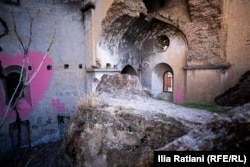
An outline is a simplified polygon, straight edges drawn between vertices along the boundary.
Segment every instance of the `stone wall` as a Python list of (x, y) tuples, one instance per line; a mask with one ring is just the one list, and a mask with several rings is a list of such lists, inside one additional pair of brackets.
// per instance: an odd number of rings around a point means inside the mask
[[(33, 81), (25, 90), (24, 97), (20, 102), (19, 117), (14, 113), (10, 114), (3, 127), (0, 131), (1, 153), (15, 147), (17, 130), (16, 125), (16, 118), (20, 118), (20, 125), (24, 132), (22, 137), (29, 135), (21, 145), (43, 142), (59, 138), (76, 109), (75, 97), (83, 94), (92, 92), (103, 74), (111, 74), (120, 73), (124, 67), (131, 67), (138, 76), (143, 86), (151, 90), (155, 97), (162, 93), (162, 71), (171, 69), (174, 75), (173, 97), (173, 101), (177, 103), (193, 102), (212, 103), (215, 96), (233, 86), (244, 72), (249, 70), (249, 25), (249, 1), (245, 0), (171, 0), (167, 1), (131, 0), (109, 0), (101, 1), (89, 0), (78, 2), (74, 0), (70, 1), (58, 0), (53, 1), (23, 0), (18, 3), (6, 3), (2, 0), (0, 2), (1, 18), (8, 24), (9, 34), (4, 36), (0, 39), (2, 51), (0, 53), (1, 67), (4, 74), (8, 75), (10, 71), (19, 69), (22, 64), (22, 52), (16, 39), (11, 12), (15, 17), (16, 28), (22, 40), (27, 45), (31, 31), (32, 38), (29, 49), (30, 65), (26, 67), (30, 76), (36, 74), (36, 70), (41, 68)], [(5, 117), (6, 105), (6, 84), (0, 81), (0, 115), (1, 119)], [(15, 144), (12, 146), (8, 126), (12, 127), (12, 138)], [(27, 10), (34, 19), (31, 30), (30, 19)], [(158, 40), (163, 39), (169, 39), (168, 43), (163, 44)], [(47, 54), (44, 54), (53, 40), (53, 45)], [(163, 64), (164, 68), (159, 70), (158, 66)]]
[[(242, 74), (249, 69), (249, 59), (248, 35), (249, 27), (248, 14), (247, 10), (249, 5), (249, 1), (238, 1), (230, 2), (222, 0), (213, 0), (209, 1), (203, 0), (190, 0), (166, 1), (161, 4), (159, 0), (153, 2), (147, 1), (116, 1), (112, 3), (106, 13), (102, 15), (103, 19), (102, 26), (103, 30), (100, 32), (96, 42), (96, 58), (103, 68), (108, 61), (113, 65), (118, 65), (118, 69), (122, 70), (122, 68), (128, 64), (141, 71), (140, 65), (145, 64), (144, 60), (149, 59), (146, 65), (153, 67), (157, 65), (153, 62), (165, 63), (177, 69), (178, 77), (183, 78), (175, 81), (174, 100), (176, 103), (177, 92), (182, 89), (180, 94), (184, 94), (186, 98), (182, 102), (204, 102), (214, 103), (214, 97), (235, 84), (239, 78), (238, 73)], [(176, 59), (175, 63), (171, 63), (171, 59), (168, 59), (169, 54), (167, 49), (165, 52), (157, 52), (153, 53), (153, 49), (157, 35), (163, 34), (169, 37), (169, 32), (160, 31), (154, 35), (150, 30), (150, 26), (155, 20), (160, 21), (175, 28), (179, 32), (179, 37), (183, 39), (187, 48), (176, 47), (172, 55), (176, 55), (181, 50), (183, 51), (180, 57)], [(206, 78), (190, 82), (190, 75), (189, 69), (196, 70), (199, 76), (205, 75), (201, 69), (206, 69), (209, 77), (212, 72), (214, 77), (208, 78), (216, 84), (208, 89), (203, 89), (185, 90), (190, 88), (186, 85), (194, 85), (194, 87), (206, 87), (201, 83), (206, 83)], [(145, 86), (152, 89), (150, 80), (152, 73), (152, 68), (142, 70), (138, 75)], [(216, 75), (216, 71), (220, 71), (223, 75)], [(172, 47), (173, 41), (170, 41), (170, 47)], [(184, 67), (187, 72), (181, 72)], [(127, 64), (121, 61), (122, 60), (127, 60)], [(196, 97), (201, 97), (198, 101)], [(236, 44), (235, 41), (241, 41)]]
[(199, 64), (218, 64), (225, 63), (225, 37), (223, 36), (226, 30), (224, 29), (223, 24), (222, 15), (223, 17), (223, 6), (222, 8), (223, 1), (219, 0), (205, 1), (207, 0), (189, 0), (189, 6), (191, 22), (186, 24), (181, 23), (180, 27), (184, 29), (183, 30), (187, 37), (189, 45), (189, 51), (188, 55), (187, 60), (188, 65)]
[[(4, 154), (10, 157), (10, 154), (5, 154), (7, 150), (11, 152), (19, 147), (35, 145), (41, 143), (60, 139), (64, 131), (72, 116), (76, 111), (76, 105), (75, 98), (86, 91), (85, 76), (85, 45), (88, 41), (84, 37), (84, 29), (82, 21), (82, 14), (80, 10), (79, 3), (64, 4), (60, 2), (52, 3), (33, 1), (21, 1), (20, 6), (10, 4), (0, 3), (1, 17), (7, 24), (9, 29), (9, 34), (1, 38), (1, 46), (3, 50), (0, 54), (1, 68), (6, 75), (15, 69), (16, 66), (21, 67), (23, 63), (23, 50), (20, 48), (14, 28), (14, 22), (11, 15), (12, 12), (15, 18), (16, 30), (24, 44), (28, 45), (29, 38), (31, 33), (31, 44), (29, 48), (29, 64), (27, 68), (30, 78), (35, 74), (35, 76), (31, 83), (26, 88), (23, 97), (20, 101), (18, 107), (21, 129), (21, 131), (18, 130), (17, 116), (14, 111), (7, 115), (4, 125), (0, 130), (0, 159), (5, 158)], [(5, 112), (7, 111), (6, 90), (3, 77), (0, 80), (0, 123), (5, 119)], [(30, 19), (27, 10), (33, 19), (33, 24), (31, 28), (30, 24)], [(47, 54), (46, 51), (51, 43), (52, 47)], [(18, 140), (18, 134), (22, 136)], [(9, 130), (9, 126), (13, 127)]]

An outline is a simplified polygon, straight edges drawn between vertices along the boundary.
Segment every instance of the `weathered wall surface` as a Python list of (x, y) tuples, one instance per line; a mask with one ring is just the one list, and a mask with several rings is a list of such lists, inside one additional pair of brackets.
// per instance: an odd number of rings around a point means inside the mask
[[(189, 25), (185, 31), (189, 44), (189, 53), (187, 59), (187, 63), (189, 66), (204, 65), (216, 65), (218, 70), (213, 70), (213, 66), (210, 71), (205, 67), (206, 71), (197, 69), (196, 72), (191, 72), (187, 71), (187, 102), (196, 102), (200, 99), (204, 102), (214, 103), (214, 97), (222, 93), (237, 83), (241, 75), (249, 69), (250, 58), (249, 53), (250, 49), (249, 44), (249, 27), (250, 22), (249, 17), (249, 1), (239, 0), (241, 1), (225, 1), (189, 1), (191, 18), (192, 22), (187, 25)], [(193, 75), (190, 73), (199, 73), (200, 77), (197, 82), (191, 80)], [(223, 67), (218, 67), (224, 64), (228, 64), (229, 70), (223, 70)], [(210, 83), (205, 89), (198, 91), (200, 89), (193, 89), (196, 87), (200, 88), (208, 84)], [(189, 85), (196, 85), (192, 89)], [(211, 73), (214, 73), (213, 77), (211, 77)], [(206, 76), (208, 77), (202, 77), (202, 75)], [(186, 31), (186, 30), (190, 30), (190, 32)], [(204, 78), (204, 80), (200, 79)], [(200, 12), (205, 11), (207, 12)]]
[[(26, 89), (18, 109), (21, 123), (15, 123), (17, 116), (12, 113), (8, 118), (5, 125), (0, 131), (0, 141), (2, 146), (0, 152), (13, 148), (10, 139), (16, 146), (19, 124), (25, 133), (21, 133), (23, 145), (51, 140), (60, 137), (67, 123), (76, 109), (75, 96), (94, 90), (98, 82), (103, 74), (109, 74), (120, 73), (126, 67), (130, 67), (129, 71), (137, 75), (143, 86), (151, 90), (154, 98), (163, 93), (163, 72), (170, 70), (174, 74), (173, 92), (170, 92), (174, 102), (180, 103), (193, 102), (213, 103), (214, 97), (218, 95), (236, 83), (241, 75), (249, 69), (250, 62), (249, 55), (250, 50), (249, 45), (250, 36), (249, 31), (250, 24), (249, 17), (250, 2), (246, 0), (168, 0), (163, 1), (137, 0), (87, 0), (83, 1), (77, 0), (56, 0), (52, 1), (22, 0), (20, 5), (7, 4), (0, 0), (1, 17), (7, 24), (9, 28), (9, 34), (0, 39), (0, 45), (3, 50), (0, 54), (0, 59), (4, 74), (8, 75), (13, 69), (18, 70), (22, 64), (22, 52), (15, 37), (14, 28), (11, 11), (14, 15), (18, 33), (27, 46), (30, 30), (27, 8), (34, 19), (32, 30), (32, 42), (29, 48), (30, 65), (28, 72), (30, 76), (35, 75), (40, 63), (44, 59), (42, 66), (33, 81)], [(0, 81), (0, 117), (4, 118), (6, 107), (6, 84)], [(54, 42), (47, 56), (43, 57), (51, 43), (54, 31), (55, 35)], [(165, 41), (166, 37), (170, 42), (163, 44), (158, 42), (162, 36)]]
[[(180, 103), (184, 102), (184, 98), (177, 98), (177, 93), (184, 95), (184, 72), (182, 68), (185, 66), (187, 54), (187, 42), (185, 36), (177, 27), (162, 21), (157, 18), (153, 19), (150, 12), (147, 8), (147, 4), (142, 1), (114, 1), (107, 13), (102, 25), (103, 29), (97, 47), (97, 60), (100, 65), (100, 68), (106, 68), (106, 64), (110, 64), (112, 68), (116, 68), (122, 71), (125, 66), (130, 65), (136, 72), (144, 86), (150, 90), (152, 90), (152, 94), (156, 97), (159, 93), (163, 92), (163, 86), (155, 87), (152, 82), (155, 82), (152, 77), (154, 68), (159, 64), (164, 63), (170, 66), (175, 74), (174, 96), (173, 101)], [(170, 43), (163, 49), (158, 47), (158, 38), (162, 36), (167, 37)], [(165, 9), (167, 9), (166, 5)]]
[[(29, 49), (29, 73), (30, 77), (36, 75), (30, 84), (26, 88), (24, 96), (20, 101), (18, 108), (21, 123), (21, 132), (18, 131), (18, 124), (16, 121), (17, 115), (13, 112), (8, 116), (4, 125), (0, 130), (0, 144), (1, 142), (0, 154), (8, 150), (16, 149), (18, 142), (18, 134), (21, 133), (21, 146), (40, 143), (59, 139), (62, 135), (66, 127), (75, 111), (76, 105), (74, 98), (86, 91), (85, 84), (85, 51), (84, 47), (87, 42), (84, 37), (84, 29), (82, 19), (82, 14), (80, 10), (79, 3), (64, 4), (59, 1), (48, 2), (44, 1), (26, 1), (22, 0), (20, 6), (0, 3), (1, 18), (7, 23), (9, 30), (9, 34), (1, 38), (1, 46), (3, 50), (0, 54), (0, 60), (3, 67), (3, 71), (7, 73), (9, 68), (13, 65), (22, 66), (23, 60), (22, 52), (17, 41), (14, 31), (14, 23), (11, 16), (11, 11), (15, 17), (16, 29), (24, 44), (28, 44), (30, 29), (30, 20), (28, 16), (27, 10), (34, 19), (32, 29), (32, 42)], [(7, 108), (6, 99), (6, 91), (1, 78), (0, 83), (0, 116), (2, 122)], [(47, 56), (43, 56), (51, 43), (54, 31), (55, 35), (54, 42)], [(39, 72), (36, 74), (36, 70), (40, 68)], [(42, 61), (42, 67), (38, 66)]]
[[(103, 29), (97, 46), (96, 59), (103, 69), (107, 63), (117, 66), (120, 70), (128, 64), (132, 66), (136, 71), (139, 70), (138, 75), (144, 86), (154, 91), (152, 76), (153, 68), (159, 63), (166, 63), (172, 68), (177, 78), (174, 78), (174, 96), (173, 101), (178, 102), (205, 102), (214, 103), (214, 97), (221, 93), (237, 82), (240, 75), (249, 69), (249, 41), (248, 37), (249, 25), (248, 13), (249, 6), (249, 2), (244, 0), (231, 2), (222, 0), (214, 0), (208, 1), (204, 0), (168, 1), (163, 2), (158, 1), (152, 2), (146, 1), (114, 1), (110, 7), (103, 22)], [(172, 26), (184, 36), (184, 45), (175, 43), (174, 51), (170, 53), (170, 48), (173, 48), (173, 39), (169, 33), (170, 32), (158, 31), (156, 27), (152, 33), (149, 27), (155, 20), (161, 21)], [(170, 38), (170, 47), (164, 52), (153, 52), (156, 37), (163, 34)], [(207, 87), (206, 80), (213, 80), (208, 83), (215, 84), (207, 89), (192, 89), (196, 87)], [(195, 73), (202, 78), (193, 80), (189, 79), (192, 77), (191, 73)], [(144, 65), (151, 68), (140, 69)], [(178, 98), (183, 100), (177, 100), (177, 93), (180, 98)], [(187, 44), (187, 48), (181, 47)], [(179, 38), (183, 37), (179, 33)], [(193, 85), (192, 87), (187, 85)]]
[(220, 82), (225, 78), (223, 78), (225, 74), (221, 72), (221, 71), (217, 69), (211, 70), (201, 69), (203, 70), (189, 70), (187, 71), (187, 75), (186, 94), (186, 101), (189, 102), (207, 103), (212, 104), (210, 103), (214, 103), (214, 97), (221, 93), (221, 84)]
[(227, 23), (228, 33), (227, 37), (226, 50), (226, 56), (227, 62), (231, 63), (231, 67), (228, 71), (228, 74), (224, 83), (225, 87), (225, 90), (235, 85), (243, 74), (250, 69), (250, 13), (249, 11), (250, 7), (250, 1), (244, 0), (240, 0), (238, 1), (225, 1), (225, 13), (224, 17)]
[(223, 0), (213, 0), (209, 1), (203, 0), (190, 0), (188, 3), (190, 12), (189, 13), (191, 22), (185, 23), (181, 22), (179, 26), (183, 29), (184, 32), (187, 37), (189, 45), (189, 53), (187, 59), (188, 65), (195, 65), (214, 64), (218, 64), (225, 63), (224, 45), (225, 41), (224, 36), (225, 30), (223, 26), (223, 22), (222, 18), (223, 14)]

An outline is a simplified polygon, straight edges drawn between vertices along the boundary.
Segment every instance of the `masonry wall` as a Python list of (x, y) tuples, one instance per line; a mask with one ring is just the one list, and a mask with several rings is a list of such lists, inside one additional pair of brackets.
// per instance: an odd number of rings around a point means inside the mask
[[(154, 43), (155, 38), (150, 36), (150, 31), (142, 20), (146, 20), (150, 24), (154, 19), (161, 21), (174, 27), (184, 34), (188, 49), (187, 53), (184, 53), (185, 60), (175, 58), (175, 63), (170, 67), (180, 69), (177, 77), (181, 78), (181, 81), (175, 82), (175, 88), (173, 93), (177, 95), (179, 82), (185, 83), (181, 87), (181, 93), (185, 98), (182, 102), (193, 102), (214, 103), (214, 97), (215, 97), (234, 85), (242, 74), (249, 69), (249, 41), (248, 37), (249, 25), (249, 1), (242, 0), (238, 1), (214, 0), (209, 1), (203, 0), (189, 0), (165, 1), (163, 5), (158, 1), (151, 2), (151, 1), (108, 1), (101, 13), (97, 12), (94, 14), (99, 22), (93, 22), (96, 26), (98, 30), (93, 45), (96, 46), (95, 57), (101, 68), (105, 68), (106, 64), (116, 65), (120, 71), (127, 64), (132, 65), (136, 70), (140, 69), (139, 76), (143, 85), (153, 91), (151, 76), (154, 68), (150, 68), (141, 70), (139, 66), (144, 64), (144, 60), (151, 56), (147, 66), (155, 66), (154, 59), (160, 63), (170, 64), (169, 60), (155, 55), (162, 55), (161, 53), (155, 54), (150, 52), (143, 55), (146, 51), (148, 46), (144, 48), (140, 48), (145, 41), (150, 41)], [(202, 78), (192, 80), (191, 73), (194, 73)], [(205, 82), (214, 83), (214, 86), (206, 86)], [(100, 18), (104, 18), (101, 25), (103, 29), (100, 31)], [(193, 89), (196, 87), (208, 87), (205, 89)], [(180, 51), (177, 46), (174, 54)], [(218, 72), (223, 75), (217, 75)]]
[[(16, 30), (20, 36), (24, 44), (28, 44), (30, 32), (32, 32), (32, 41), (29, 50), (29, 76), (36, 74), (36, 70), (40, 68), (37, 74), (29, 85), (27, 86), (24, 97), (18, 106), (18, 110), (21, 122), (17, 123), (17, 115), (13, 112), (8, 115), (3, 127), (0, 130), (0, 157), (5, 159), (4, 155), (11, 156), (8, 154), (1, 154), (7, 151), (15, 151), (19, 144), (23, 146), (33, 145), (54, 140), (57, 140), (61, 138), (66, 127), (76, 110), (76, 98), (86, 92), (85, 57), (85, 44), (89, 42), (85, 38), (82, 14), (80, 10), (81, 3), (69, 3), (65, 4), (60, 1), (28, 1), (22, 0), (20, 6), (10, 4), (0, 3), (1, 18), (7, 23), (9, 30), (9, 34), (0, 39), (0, 44), (3, 50), (0, 54), (0, 60), (4, 70), (13, 65), (22, 66), (23, 59), (22, 52), (16, 39), (16, 35), (14, 31), (14, 24), (11, 14), (12, 12), (15, 18)], [(4, 116), (7, 109), (5, 98), (6, 91), (3, 86), (2, 82), (0, 82), (0, 113), (1, 121), (5, 118)], [(31, 31), (30, 30), (30, 19), (28, 15), (27, 10), (34, 19)], [(45, 55), (50, 44), (52, 44), (50, 51)], [(21, 131), (17, 130), (20, 123)], [(20, 133), (21, 139), (17, 138)], [(55, 32), (55, 38), (52, 37)]]
[[(20, 69), (23, 60), (22, 51), (19, 46), (14, 29), (14, 24), (11, 14), (12, 12), (15, 18), (16, 29), (23, 42), (27, 45), (29, 40), (30, 32), (32, 41), (29, 50), (29, 76), (36, 75), (25, 91), (24, 97), (18, 106), (19, 117), (13, 112), (8, 115), (4, 127), (0, 129), (1, 159), (6, 151), (14, 150), (18, 144), (22, 146), (32, 145), (58, 139), (62, 137), (63, 132), (76, 110), (76, 97), (92, 92), (103, 74), (112, 74), (119, 73), (127, 66), (131, 67), (139, 78), (143, 86), (149, 89), (155, 98), (162, 93), (162, 76), (165, 70), (171, 69), (174, 75), (174, 86), (170, 96), (173, 102), (180, 103), (198, 102), (203, 103), (214, 103), (214, 97), (222, 93), (235, 84), (243, 73), (249, 69), (249, 38), (249, 9), (250, 2), (246, 0), (168, 0), (163, 4), (158, 0), (154, 1), (140, 0), (87, 0), (83, 1), (73, 0), (56, 0), (52, 1), (44, 0), (22, 0), (20, 5), (3, 3), (5, 0), (0, 0), (1, 17), (7, 24), (9, 28), (9, 34), (0, 39), (0, 46), (4, 49), (0, 54), (0, 58), (4, 73), (8, 74), (11, 70)], [(6, 101), (6, 86), (2, 80), (0, 84), (0, 119), (4, 119), (7, 108)], [(170, 44), (163, 49), (158, 48), (157, 39), (162, 36), (168, 37)], [(31, 31), (30, 30), (30, 20), (27, 10), (34, 19)], [(45, 54), (51, 43), (51, 49)]]
[[(250, 11), (249, 13), (250, 2), (242, 0), (228, 1), (224, 0), (219, 3), (215, 1), (211, 1), (210, 6), (205, 3), (199, 3), (195, 1), (191, 1), (194, 5), (191, 13), (195, 16), (191, 17), (197, 19), (198, 13), (196, 13), (199, 5), (201, 5), (201, 8), (208, 8), (204, 14), (210, 14), (204, 20), (200, 21), (195, 25), (190, 24), (193, 30), (195, 35), (191, 37), (192, 33), (186, 33), (190, 44), (189, 51), (189, 55), (187, 59), (188, 67), (192, 67), (187, 70), (187, 85), (186, 102), (193, 102), (214, 103), (214, 97), (218, 96), (237, 83), (242, 75), (247, 71), (250, 70), (250, 59), (249, 51), (250, 53), (249, 40), (249, 23), (250, 25), (249, 17)], [(220, 13), (221, 17), (215, 17)], [(211, 8), (211, 12), (209, 12), (209, 8)]]

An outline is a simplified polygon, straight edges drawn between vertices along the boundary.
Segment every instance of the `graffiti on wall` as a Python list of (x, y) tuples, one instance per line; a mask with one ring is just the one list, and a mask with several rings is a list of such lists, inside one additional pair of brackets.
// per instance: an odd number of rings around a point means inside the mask
[(65, 112), (66, 111), (65, 104), (60, 101), (60, 99), (52, 99), (51, 101), (52, 105), (56, 110), (58, 112)]
[[(31, 77), (35, 74), (36, 75), (32, 81), (27, 87), (25, 92), (18, 105), (18, 109), (20, 116), (20, 118), (23, 118), (29, 114), (32, 110), (32, 108), (35, 108), (43, 97), (45, 93), (49, 88), (52, 79), (53, 73), (53, 61), (48, 55), (43, 61), (44, 55), (44, 54), (40, 52), (30, 52), (29, 55), (29, 62), (28, 73), (29, 77)], [(14, 56), (9, 55), (2, 53), (0, 54), (0, 58), (2, 69), (2, 71), (7, 70), (9, 66), (10, 67), (18, 66), (21, 67), (23, 63), (23, 56), (22, 54)], [(3, 79), (0, 79), (0, 116), (3, 116), (8, 106), (6, 100), (8, 92), (8, 85), (4, 85)], [(11, 113), (8, 118), (12, 120), (16, 118), (16, 117), (15, 113)], [(36, 72), (42, 61), (43, 63), (41, 67), (37, 73)], [(18, 73), (15, 71), (13, 71), (13, 73)], [(9, 74), (9, 69), (8, 72)]]
[(176, 95), (176, 102), (182, 104), (184, 101), (184, 92), (181, 85), (179, 85), (178, 88)]

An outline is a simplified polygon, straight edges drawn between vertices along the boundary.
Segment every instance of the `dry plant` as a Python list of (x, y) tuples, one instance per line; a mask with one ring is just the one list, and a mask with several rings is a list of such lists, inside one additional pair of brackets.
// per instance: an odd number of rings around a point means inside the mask
[(87, 109), (90, 108), (95, 108), (100, 104), (100, 100), (98, 96), (98, 93), (97, 92), (93, 92), (89, 94), (83, 93), (79, 93), (79, 96), (76, 97), (76, 101), (78, 106), (81, 108)]
[(83, 124), (85, 121), (86, 130), (87, 132), (91, 132), (91, 125), (90, 127), (91, 122), (89, 118), (91, 118), (93, 115), (94, 111), (99, 105), (100, 101), (98, 97), (98, 93), (97, 92), (93, 92), (89, 94), (83, 93), (84, 92), (79, 92), (77, 97), (74, 98), (76, 98), (76, 102), (78, 107), (77, 115), (75, 118), (75, 123), (77, 124), (76, 126), (72, 126), (72, 128), (77, 128)]

